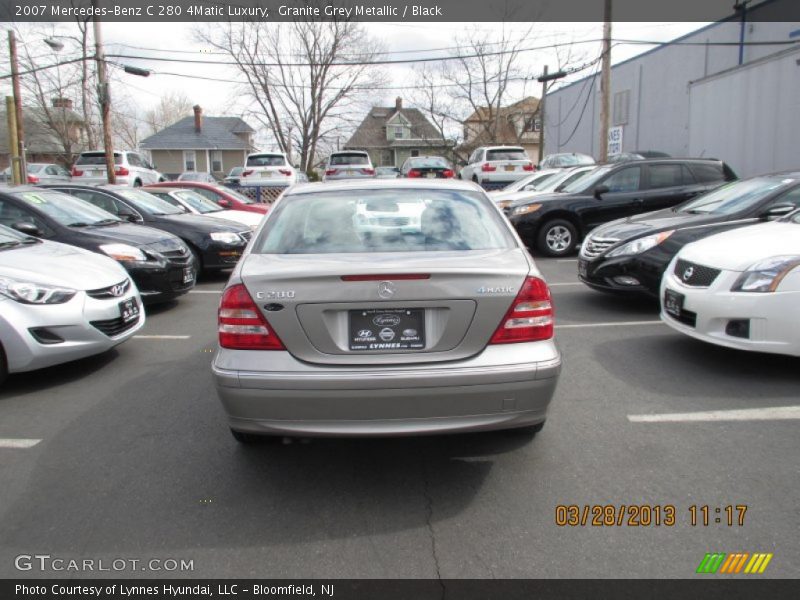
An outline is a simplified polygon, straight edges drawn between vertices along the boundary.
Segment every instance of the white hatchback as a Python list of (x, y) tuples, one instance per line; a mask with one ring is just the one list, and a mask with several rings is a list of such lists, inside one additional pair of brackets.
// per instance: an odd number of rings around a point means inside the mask
[[(163, 175), (158, 172), (143, 156), (135, 152), (127, 151), (115, 151), (114, 156), (116, 184), (137, 187), (157, 183), (163, 179)], [(72, 183), (87, 185), (108, 184), (105, 152), (100, 150), (84, 152), (80, 154), (72, 170)]]
[(718, 345), (745, 350), (800, 356), (800, 210), (781, 220), (729, 231), (708, 237), (685, 246), (670, 264), (661, 284), (662, 320), (673, 329), (695, 338)]
[(284, 153), (278, 152), (261, 152), (248, 155), (244, 169), (240, 176), (239, 185), (246, 186), (256, 186), (287, 187), (297, 182), (297, 174)]

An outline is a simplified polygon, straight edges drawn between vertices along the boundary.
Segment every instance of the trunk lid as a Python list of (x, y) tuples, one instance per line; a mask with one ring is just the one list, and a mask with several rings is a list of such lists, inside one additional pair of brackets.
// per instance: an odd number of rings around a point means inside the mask
[(240, 268), (241, 279), (252, 297), (289, 352), (300, 360), (323, 364), (394, 364), (432, 362), (463, 359), (483, 350), (517, 294), (530, 268), (526, 252), (521, 248), (416, 253), (411, 261), (407, 253), (307, 255), (248, 255)]

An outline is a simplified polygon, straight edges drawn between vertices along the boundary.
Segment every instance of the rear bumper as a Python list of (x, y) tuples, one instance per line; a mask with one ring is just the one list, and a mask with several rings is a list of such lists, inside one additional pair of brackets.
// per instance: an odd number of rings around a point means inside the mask
[(314, 366), (299, 362), (286, 352), (269, 352), (262, 364), (274, 365), (270, 371), (241, 371), (224, 367), (236, 363), (236, 354), (244, 351), (219, 350), (212, 366), (218, 393), (233, 429), (255, 433), (318, 436), (398, 436), (503, 429), (537, 424), (543, 421), (555, 390), (562, 359), (554, 342), (489, 346), (481, 355), (458, 362), (371, 368)]

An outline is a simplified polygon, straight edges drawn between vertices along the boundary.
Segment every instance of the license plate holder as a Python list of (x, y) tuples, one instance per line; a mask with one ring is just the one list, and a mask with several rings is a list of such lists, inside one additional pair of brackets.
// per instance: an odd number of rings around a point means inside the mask
[(124, 323), (129, 323), (139, 318), (140, 312), (139, 306), (136, 298), (132, 297), (122, 301), (119, 304), (120, 315)]
[(578, 259), (578, 273), (580, 277), (584, 278), (588, 278), (588, 262), (584, 260)]
[(505, 168), (505, 171), (510, 171), (508, 172), (514, 171), (516, 167), (513, 165), (507, 165), (503, 168)]
[(685, 295), (666, 288), (664, 298), (664, 308), (665, 312), (676, 318), (680, 318), (682, 313)]
[(430, 172), (426, 174), (427, 179), (428, 178), (436, 178), (437, 176), (435, 172)]
[(186, 284), (190, 283), (194, 281), (194, 269), (190, 267), (185, 267), (183, 270), (183, 283)]
[(419, 350), (425, 348), (424, 308), (399, 308), (379, 309), (374, 309), (349, 310), (349, 350), (354, 351), (401, 350)]

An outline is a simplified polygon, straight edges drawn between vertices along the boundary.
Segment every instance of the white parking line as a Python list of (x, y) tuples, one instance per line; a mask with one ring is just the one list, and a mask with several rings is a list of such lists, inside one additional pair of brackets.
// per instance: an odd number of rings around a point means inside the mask
[(577, 262), (578, 259), (556, 259), (556, 262)]
[(580, 286), (585, 285), (581, 282), (566, 282), (550, 283), (548, 282), (547, 286), (551, 287), (568, 286)]
[(708, 422), (741, 421), (784, 420), (793, 420), (800, 419), (800, 406), (775, 407), (694, 412), (686, 413), (627, 415), (628, 420), (632, 422), (650, 423), (661, 422)]
[(663, 325), (663, 322), (659, 320), (652, 320), (650, 321), (635, 321), (613, 322), (587, 323), (554, 325), (556, 329), (590, 328), (595, 327), (611, 327), (634, 326)]
[(134, 335), (133, 338), (136, 339), (157, 339), (180, 340), (189, 339), (192, 337), (189, 335)]
[(38, 444), (43, 440), (39, 439), (8, 438), (7, 438), (0, 438), (0, 448), (17, 448), (19, 449), (30, 448)]
[(223, 290), (192, 290), (188, 293), (193, 294), (221, 294)]

